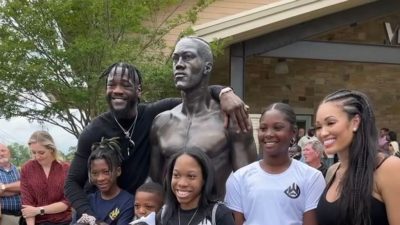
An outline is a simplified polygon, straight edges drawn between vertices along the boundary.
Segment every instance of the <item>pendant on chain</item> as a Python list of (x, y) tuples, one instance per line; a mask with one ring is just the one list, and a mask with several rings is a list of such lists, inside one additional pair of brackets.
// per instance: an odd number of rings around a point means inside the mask
[(128, 158), (130, 155), (130, 151), (131, 147), (133, 150), (135, 147), (135, 143), (131, 138), (135, 129), (136, 124), (138, 116), (138, 112), (136, 112), (136, 115), (134, 121), (131, 125), (128, 130), (125, 130), (123, 126), (119, 123), (116, 117), (114, 115), (114, 120), (115, 120), (117, 124), (123, 132), (125, 134), (125, 138), (128, 139), (129, 142), (127, 150), (127, 154)]

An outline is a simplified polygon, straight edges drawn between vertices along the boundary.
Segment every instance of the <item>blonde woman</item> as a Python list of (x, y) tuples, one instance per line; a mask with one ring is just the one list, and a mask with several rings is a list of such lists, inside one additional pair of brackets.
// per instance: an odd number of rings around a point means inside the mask
[(71, 215), (70, 204), (66, 199), (63, 192), (64, 183), (69, 168), (69, 164), (59, 161), (57, 150), (53, 139), (49, 133), (45, 131), (35, 131), (29, 139), (28, 144), (33, 158), (23, 165), (21, 171), (21, 179), (22, 215), (26, 220), (27, 225), (51, 225), (55, 224), (62, 225), (71, 223)]

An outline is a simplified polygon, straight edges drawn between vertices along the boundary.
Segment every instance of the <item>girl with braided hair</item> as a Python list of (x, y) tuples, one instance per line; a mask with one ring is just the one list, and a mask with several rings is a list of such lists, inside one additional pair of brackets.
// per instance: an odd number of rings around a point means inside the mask
[(89, 181), (99, 189), (88, 196), (91, 209), (95, 214), (95, 217), (85, 214), (78, 220), (78, 224), (87, 224), (92, 225), (96, 224), (117, 225), (127, 225), (133, 218), (134, 199), (132, 195), (118, 186), (117, 179), (121, 174), (121, 167), (122, 157), (119, 145), (117, 141), (118, 138), (105, 139), (103, 138), (101, 142), (93, 144), (91, 153), (87, 164)]
[(327, 186), (320, 199), (317, 209), (317, 217), (319, 225), (400, 225), (400, 215), (398, 211), (400, 207), (400, 158), (378, 153), (378, 134), (373, 109), (367, 96), (361, 92), (350, 90), (339, 90), (325, 97), (317, 109), (316, 118), (316, 135), (324, 145), (327, 154), (338, 154), (339, 162), (330, 167), (327, 173)]

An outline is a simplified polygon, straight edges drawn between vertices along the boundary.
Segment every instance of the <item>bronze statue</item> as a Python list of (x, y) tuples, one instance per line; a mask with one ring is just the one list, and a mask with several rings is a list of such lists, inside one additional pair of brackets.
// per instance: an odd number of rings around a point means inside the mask
[(229, 128), (224, 128), (224, 119), (219, 103), (212, 99), (208, 90), (209, 77), (213, 66), (213, 58), (211, 49), (208, 43), (201, 39), (196, 37), (183, 37), (176, 45), (173, 55), (173, 67), (175, 86), (181, 91), (183, 102), (171, 110), (159, 114), (155, 119), (153, 123), (150, 135), (152, 148), (152, 153), (151, 178), (157, 182), (161, 182), (165, 172), (164, 170), (169, 157), (187, 147), (196, 146), (204, 150), (211, 159), (216, 170), (217, 197), (222, 200), (225, 193), (225, 183), (230, 173), (256, 160), (257, 156), (255, 143), (251, 130), (247, 132), (237, 132), (239, 125), (231, 120)]

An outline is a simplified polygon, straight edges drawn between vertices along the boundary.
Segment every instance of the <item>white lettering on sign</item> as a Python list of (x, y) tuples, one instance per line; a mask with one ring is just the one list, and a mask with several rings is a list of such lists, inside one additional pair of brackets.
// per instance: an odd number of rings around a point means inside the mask
[[(399, 45), (400, 43), (400, 27), (398, 24), (393, 30), (391, 24), (389, 22), (385, 22), (384, 24), (386, 33), (388, 40), (388, 42), (392, 45)], [(397, 40), (396, 42), (396, 38), (397, 36)]]

